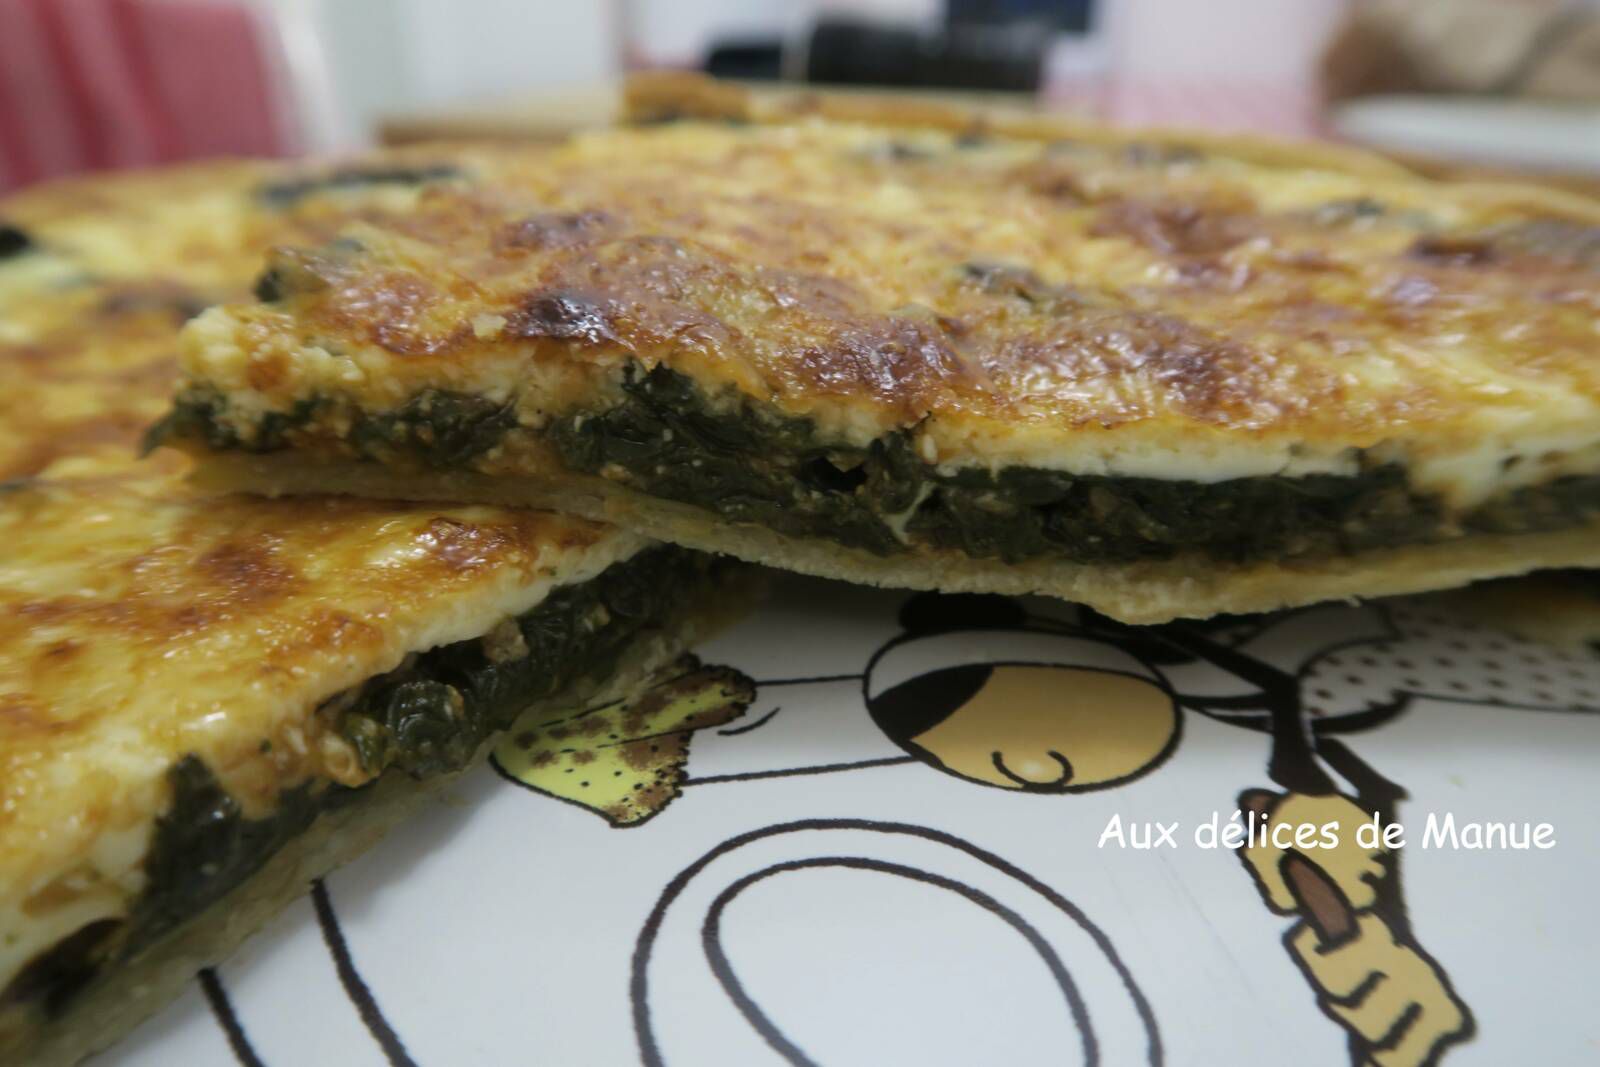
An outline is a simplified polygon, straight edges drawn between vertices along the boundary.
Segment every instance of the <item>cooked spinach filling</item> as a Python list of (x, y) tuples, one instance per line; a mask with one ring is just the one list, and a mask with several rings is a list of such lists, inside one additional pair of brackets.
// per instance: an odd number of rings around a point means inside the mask
[[(319, 711), (353, 745), (364, 769), (375, 775), (391, 770), (420, 779), (465, 768), (490, 735), (510, 725), (527, 705), (555, 695), (584, 678), (603, 679), (613, 672), (623, 651), (642, 630), (668, 617), (720, 564), (708, 557), (664, 545), (615, 564), (588, 582), (556, 589), (533, 609), (480, 638), (434, 648), (409, 658), (400, 668), (326, 702)], [(145, 863), (147, 885), (125, 920), (93, 923), (34, 960), (0, 994), (0, 1004), (30, 1002), (50, 1016), (59, 1013), (108, 966), (127, 960), (188, 921), (249, 877), (322, 814), (355, 802), (373, 787), (303, 786), (282, 792), (270, 817), (250, 819), (202, 760), (189, 754), (167, 772), (174, 793), (170, 809), (158, 820)]]
[[(441, 469), (461, 468), (496, 445), (518, 422), (512, 409), (468, 394), (433, 390), (420, 394), (393, 411), (376, 414), (354, 413), (344, 443), (363, 458), (380, 460), (405, 459)], [(300, 400), (288, 412), (267, 412), (243, 436), (225, 416), (228, 402), (220, 393), (199, 388), (180, 397), (171, 412), (145, 434), (145, 451), (167, 443), (194, 439), (217, 451), (239, 450), (265, 454), (291, 447), (291, 436), (314, 420), (330, 406), (318, 396)]]
[(558, 420), (546, 432), (566, 466), (605, 476), (652, 495), (697, 504), (730, 519), (891, 556), (918, 544), (958, 550), (969, 556), (1015, 562), (1052, 557), (1087, 562), (1129, 562), (1195, 552), (1225, 562), (1350, 553), (1373, 548), (1441, 539), (1458, 531), (1517, 532), (1571, 527), (1600, 514), (1600, 477), (1573, 477), (1503, 495), (1467, 515), (1451, 514), (1437, 497), (1413, 490), (1399, 465), (1376, 465), (1355, 475), (1262, 476), (1207, 483), (1131, 477), (1084, 475), (1034, 468), (941, 470), (918, 457), (910, 433), (896, 431), (863, 448), (838, 448), (819, 442), (810, 420), (778, 417), (747, 404), (735, 410), (713, 409), (690, 380), (661, 366), (627, 375), (624, 401), (605, 412)]
[[(542, 435), (568, 469), (620, 482), (647, 494), (707, 508), (723, 518), (888, 556), (927, 547), (957, 550), (970, 557), (1015, 562), (1053, 558), (1094, 564), (1161, 560), (1192, 552), (1225, 563), (1349, 554), (1369, 549), (1442, 540), (1464, 533), (1513, 533), (1564, 529), (1600, 518), (1600, 476), (1572, 476), (1502, 494), (1468, 513), (1453, 512), (1438, 496), (1414, 489), (1399, 464), (1374, 464), (1354, 475), (1257, 476), (1208, 483), (1151, 478), (1078, 474), (1030, 467), (942, 469), (921, 459), (909, 431), (895, 431), (861, 448), (822, 441), (811, 420), (783, 416), (750, 402), (713, 406), (690, 379), (659, 365), (648, 371), (633, 366), (624, 378), (624, 400), (607, 410), (566, 416), (548, 423)], [(518, 427), (511, 408), (464, 394), (430, 390), (387, 414), (351, 414), (344, 444), (359, 458), (448, 469), (467, 467)], [(287, 413), (268, 413), (245, 438), (221, 417), (227, 401), (214, 393), (194, 393), (182, 400), (151, 440), (192, 438), (220, 450), (277, 451), (324, 410), (324, 401), (304, 400)]]

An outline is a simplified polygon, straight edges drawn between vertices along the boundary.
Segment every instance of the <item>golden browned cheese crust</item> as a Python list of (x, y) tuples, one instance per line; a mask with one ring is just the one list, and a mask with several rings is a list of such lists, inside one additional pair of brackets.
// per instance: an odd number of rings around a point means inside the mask
[(130, 281), (78, 286), (6, 317), (11, 336), (0, 340), (0, 378), (7, 384), (0, 392), (0, 481), (36, 474), (62, 458), (92, 456), (102, 459), (130, 459), (145, 429), (168, 408), (176, 372), (176, 332), (184, 320), (207, 303), (196, 291), (176, 283)]
[[(479, 634), (481, 621), (451, 618), (479, 594), (528, 600), (528, 591), (571, 576), (571, 563), (599, 545), (605, 558), (637, 543), (597, 524), (542, 512), (388, 504), (344, 498), (267, 501), (244, 497), (204, 497), (158, 472), (119, 470), (104, 475), (29, 482), (7, 489), (0, 532), (10, 551), (0, 575), (0, 646), (6, 650), (0, 687), (0, 812), (14, 816), (18, 797), (31, 795), (37, 767), (54, 774), (93, 762), (100, 731), (119, 720), (165, 758), (195, 750), (218, 774), (259, 762), (266, 779), (245, 775), (239, 797), (264, 804), (282, 783), (308, 772), (356, 785), (343, 748), (323, 752), (315, 735), (275, 746), (264, 760), (258, 744), (284, 726), (307, 732), (303, 711), (324, 697), (393, 667), (406, 649), (436, 645), (436, 631), (463, 630), (453, 641)], [(289, 721), (262, 729), (249, 728), (257, 710)], [(163, 690), (156, 707), (142, 681), (147, 677)], [(222, 747), (213, 751), (207, 737), (214, 730)], [(207, 716), (226, 706), (227, 716), (207, 722)], [(218, 688), (238, 693), (222, 701)]]
[[(153, 173), (70, 179), (35, 187), (0, 201), (0, 222), (25, 235), (30, 246), (0, 259), (0, 418), (0, 481), (36, 474), (65, 457), (87, 457), (107, 461), (131, 459), (144, 429), (168, 401), (176, 374), (176, 329), (212, 302), (246, 295), (255, 268), (244, 260), (259, 257), (269, 245), (264, 230), (249, 220), (257, 218), (252, 190), (277, 171), (267, 164), (205, 164)], [(251, 229), (262, 229), (253, 240), (242, 235)]]
[(275, 243), (325, 240), (354, 220), (379, 218), (410, 208), (425, 177), (494, 173), (503, 150), (493, 146), (421, 146), (308, 164), (253, 161), (226, 161), (179, 165), (155, 170), (73, 178), (34, 187), (0, 200), (0, 220), (42, 237), (45, 251), (71, 266), (79, 278), (149, 280), (152, 275), (210, 292), (216, 300), (244, 295), (260, 270), (263, 255)]
[(31, 249), (0, 260), (0, 373), (7, 387), (0, 391), (0, 481), (36, 474), (62, 458), (131, 459), (146, 428), (167, 408), (177, 372), (175, 340), (179, 325), (212, 303), (245, 297), (272, 240), (292, 235), (322, 239), (348, 221), (349, 208), (316, 198), (287, 210), (270, 209), (257, 195), (262, 186), (296, 172), (286, 166), (226, 161), (115, 175), (73, 178), (34, 187), (0, 201), (0, 222), (26, 233)]
[[(172, 767), (195, 756), (252, 818), (270, 815), (285, 789), (363, 784), (371, 775), (316, 709), (330, 697), (393, 669), (410, 653), (480, 637), (508, 617), (527, 612), (557, 586), (582, 582), (643, 548), (645, 540), (597, 523), (532, 511), (318, 499), (273, 501), (208, 494), (187, 484), (187, 459), (170, 450), (137, 460), (138, 438), (171, 399), (180, 323), (212, 300), (248, 293), (266, 248), (278, 238), (325, 240), (351, 222), (409, 209), (428, 156), (363, 160), (360, 181), (332, 166), (233, 165), (66, 183), (0, 202), (0, 218), (26, 233), (29, 246), (0, 260), (0, 661), (0, 1061), (22, 1056), (43, 1034), (83, 1055), (160, 1005), (155, 996), (117, 1012), (114, 977), (94, 992), (105, 1018), (69, 1014), (47, 1027), (36, 1003), (6, 995), (20, 969), (87, 924), (126, 917), (146, 885), (144, 861), (157, 821), (172, 803)], [(129, 973), (170, 995), (175, 979), (146, 969)], [(492, 166), (492, 152), (451, 158), (452, 167)], [(162, 965), (191, 968), (213, 960), (188, 952)], [(313, 873), (357, 851), (353, 843), (330, 852)], [(656, 637), (655, 660), (679, 646), (674, 634)], [(232, 904), (262, 918), (260, 905)]]
[(1360, 454), (1406, 465), (1419, 488), (1471, 503), (1515, 454), (1523, 484), (1600, 465), (1600, 361), (1594, 357), (1600, 301), (1600, 208), (1530, 190), (1452, 186), (1291, 150), (1275, 158), (1110, 134), (1056, 141), (986, 132), (804, 119), (779, 123), (685, 123), (596, 134), (507, 166), (491, 181), (429, 189), (408, 217), (346, 228), (342, 244), (277, 252), (283, 300), (212, 311), (189, 327), (183, 359), (187, 382), (221, 391), (241, 427), (314, 395), (381, 412), (430, 387), (512, 401), (527, 426), (554, 412), (605, 406), (624, 362), (668, 365), (714, 394), (728, 389), (816, 423), (826, 438), (855, 445), (906, 428), (928, 461), (953, 466), (1021, 465), (1201, 481), (1260, 474), (1353, 473)]
[[(205, 163), (154, 171), (70, 179), (31, 188), (0, 201), (0, 223), (19, 228), (33, 247), (0, 259), (0, 454), (0, 481), (38, 473), (62, 457), (132, 458), (146, 429), (168, 409), (175, 379), (178, 326), (213, 303), (246, 298), (274, 242), (326, 242), (352, 222), (376, 220), (411, 209), (419, 183), (395, 181), (362, 184), (349, 176), (427, 174), (448, 167), (462, 173), (493, 172), (498, 150), (464, 148), (445, 153), (433, 148), (375, 155), (353, 162), (300, 166), (255, 162)], [(319, 184), (331, 175), (346, 175), (344, 183)]]
[(0, 569), (0, 924), (15, 937), (29, 922), (68, 932), (93, 919), (122, 915), (142, 886), (142, 853), (170, 789), (166, 771), (187, 754), (197, 755), (254, 818), (272, 809), (279, 792), (310, 780), (356, 786), (368, 778), (346, 741), (327, 733), (314, 709), (330, 696), (396, 667), (407, 653), (480, 636), (499, 620), (529, 610), (554, 584), (583, 581), (643, 543), (597, 524), (541, 513), (319, 499), (271, 501), (202, 497), (164, 472), (125, 469), (17, 485), (0, 498), (0, 537), (8, 547)]
[(167, 279), (201, 286), (215, 285), (237, 291), (246, 287), (256, 268), (252, 262), (271, 241), (269, 213), (256, 210), (255, 188), (284, 169), (268, 163), (230, 161), (170, 167), (158, 170), (69, 178), (32, 187), (0, 201), (0, 220), (48, 237), (52, 255), (70, 264), (80, 277), (145, 279), (155, 270)]

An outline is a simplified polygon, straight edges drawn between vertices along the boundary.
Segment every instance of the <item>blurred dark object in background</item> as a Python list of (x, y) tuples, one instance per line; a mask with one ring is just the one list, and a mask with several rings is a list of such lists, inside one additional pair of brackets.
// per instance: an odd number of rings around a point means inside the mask
[(1086, 33), (1092, 28), (1095, 0), (948, 0), (946, 7), (946, 22), (952, 24), (994, 24), (1028, 21), (1047, 24), (1059, 31), (1070, 33)]
[(783, 43), (779, 38), (725, 39), (712, 45), (704, 63), (704, 71), (718, 78), (757, 81), (776, 80), (783, 76)]
[(886, 87), (1036, 92), (1041, 86), (1050, 49), (1063, 34), (1085, 34), (1093, 27), (1095, 0), (948, 0), (943, 21), (933, 25), (904, 24), (826, 14), (793, 38), (731, 38), (713, 43), (704, 66), (707, 72), (719, 77), (762, 80), (781, 78), (820, 84)]
[(1030, 92), (1038, 90), (1052, 28), (1048, 23), (1031, 19), (997, 22), (964, 22), (928, 30), (831, 17), (817, 22), (805, 47), (802, 74), (804, 81), (829, 84), (996, 90)]
[(1600, 9), (1553, 0), (1375, 0), (1358, 5), (1323, 55), (1321, 75), (1324, 96), (1330, 102), (1383, 94), (1471, 94), (1586, 102), (1600, 101)]

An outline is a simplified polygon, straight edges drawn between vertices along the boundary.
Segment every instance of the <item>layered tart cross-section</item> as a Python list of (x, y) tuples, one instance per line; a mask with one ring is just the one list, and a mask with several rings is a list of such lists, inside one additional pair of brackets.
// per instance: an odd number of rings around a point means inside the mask
[(867, 583), (1066, 596), (1130, 621), (1268, 609), (1326, 598), (1416, 591), (1543, 567), (1600, 564), (1600, 211), (1589, 201), (1535, 189), (1433, 182), (1359, 155), (1281, 146), (906, 114), (759, 113), (724, 93), (650, 114), (677, 120), (602, 132), (506, 161), (488, 178), (431, 183), (405, 212), (344, 227), (332, 240), (275, 248), (250, 300), (205, 312), (184, 330), (180, 396), (156, 437), (194, 452), (213, 483), (270, 492), (318, 491), (555, 506), (681, 544)]
[(586, 521), (531, 511), (398, 505), (354, 500), (207, 499), (163, 472), (132, 471), (14, 484), (0, 507), (0, 710), (0, 1059), (32, 1063), (73, 1062), (142, 1018), (329, 868), (363, 850), (434, 785), (474, 764), (493, 735), (523, 715), (554, 714), (628, 694), (651, 670), (671, 662), (726, 600), (725, 564)]
[(475, 762), (515, 719), (537, 725), (631, 693), (745, 599), (735, 566), (588, 520), (528, 510), (329, 498), (278, 500), (206, 493), (187, 482), (188, 460), (170, 449), (138, 460), (141, 432), (171, 404), (179, 325), (218, 297), (246, 295), (263, 251), (272, 240), (335, 235), (345, 219), (408, 209), (407, 197), (446, 172), (387, 156), (355, 167), (209, 166), (45, 186), (0, 203), (0, 717), (0, 1062), (45, 1067), (78, 1062), (148, 1016), (325, 873), (374, 843), (381, 833)]

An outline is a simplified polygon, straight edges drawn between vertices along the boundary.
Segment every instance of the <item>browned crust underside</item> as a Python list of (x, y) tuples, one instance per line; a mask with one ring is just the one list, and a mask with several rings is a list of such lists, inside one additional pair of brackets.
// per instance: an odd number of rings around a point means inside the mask
[(1043, 594), (1081, 603), (1127, 623), (1148, 624), (1179, 618), (1270, 611), (1328, 600), (1408, 594), (1450, 588), (1479, 580), (1559, 567), (1600, 566), (1600, 530), (1593, 526), (1551, 533), (1484, 536), (1314, 560), (1224, 566), (1202, 558), (1110, 565), (1041, 560), (1015, 564), (932, 551), (887, 558), (813, 539), (790, 538), (763, 527), (729, 523), (693, 506), (659, 500), (597, 478), (564, 476), (542, 479), (493, 477), (469, 472), (396, 472), (368, 462), (310, 464), (291, 456), (217, 456), (206, 459), (196, 476), (204, 483), (272, 495), (319, 492), (434, 500), (472, 499), (501, 505), (552, 508), (607, 521), (654, 538), (793, 571), (875, 586), (1016, 595)]
[(1574, 651), (1600, 651), (1600, 575), (1563, 572), (1538, 575), (1517, 581), (1489, 582), (1444, 594), (1441, 600), (1461, 616), (1528, 640)]

